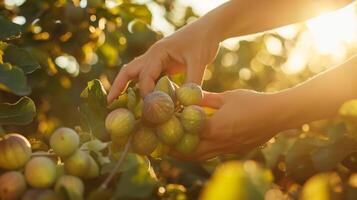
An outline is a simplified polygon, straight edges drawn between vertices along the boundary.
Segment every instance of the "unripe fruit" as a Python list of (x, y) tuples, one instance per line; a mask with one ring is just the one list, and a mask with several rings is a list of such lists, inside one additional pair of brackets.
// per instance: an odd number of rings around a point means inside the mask
[(106, 117), (105, 124), (106, 128), (108, 132), (109, 132), (113, 135), (119, 137), (127, 136), (128, 135), (133, 131), (135, 123), (135, 118), (132, 112), (124, 108), (119, 108), (109, 113), (110, 114)]
[(66, 172), (71, 175), (81, 177), (79, 178), (89, 179), (97, 177), (99, 174), (99, 169), (98, 165), (95, 161), (90, 155), (89, 153), (79, 150), (77, 150), (74, 154), (67, 158), (64, 162), (64, 167)]
[(157, 127), (157, 134), (160, 140), (164, 143), (168, 145), (173, 145), (179, 142), (182, 137), (184, 133), (182, 126), (179, 120), (174, 116), (172, 116), (170, 120), (162, 124)]
[(144, 104), (143, 113), (142, 115), (145, 120), (151, 123), (156, 124), (164, 123), (170, 119), (174, 112), (174, 104), (170, 96), (163, 92), (159, 91), (154, 91), (146, 96), (144, 99)]
[(30, 189), (29, 191), (28, 189), (22, 197), (21, 200), (64, 200), (64, 196), (63, 198), (62, 195), (60, 195), (49, 189)]
[(23, 136), (19, 134), (14, 133), (12, 134), (8, 134), (1, 138), (0, 139), (0, 168), (3, 168), (8, 170), (21, 168), (30, 159), (32, 151), (31, 146), (28, 140)]
[(129, 136), (119, 137), (113, 136), (112, 134), (111, 139), (114, 145), (120, 147), (124, 147), (127, 142), (129, 138)]
[(21, 172), (14, 171), (10, 171), (5, 173), (0, 176), (0, 199), (3, 200), (15, 200), (20, 198), (25, 191), (26, 189), (26, 183), (24, 177)]
[(54, 188), (57, 193), (61, 193), (62, 190), (66, 191), (67, 196), (69, 200), (81, 200), (83, 199), (84, 191), (84, 185), (81, 179), (78, 178), (74, 176), (69, 175), (65, 175), (61, 177), (57, 180), (57, 181)]
[(25, 174), (26, 180), (28, 184), (35, 188), (47, 188), (51, 186), (55, 181), (57, 177), (56, 171), (57, 173), (57, 171), (55, 163), (50, 159), (46, 157), (35, 157), (28, 161), (28, 162), (25, 167)]
[(203, 127), (205, 123), (206, 117), (205, 113), (201, 107), (194, 105), (190, 105), (192, 106), (185, 107), (181, 114), (180, 119), (182, 125), (187, 132), (192, 133), (198, 133)]
[(173, 101), (175, 98), (175, 87), (173, 83), (167, 76), (162, 76), (157, 82), (154, 90), (157, 91), (161, 91), (169, 95), (172, 99)]
[(184, 134), (184, 135), (180, 141), (175, 145), (175, 149), (180, 153), (187, 155), (194, 152), (196, 149), (199, 143), (200, 139), (198, 135), (194, 134)]
[(158, 144), (159, 141), (154, 131), (154, 130), (145, 127), (141, 127), (134, 135), (133, 137), (132, 144), (133, 149), (136, 153), (144, 155), (148, 155), (153, 152)]
[(191, 105), (199, 105), (201, 102), (203, 98), (203, 93), (201, 88), (202, 87), (194, 83), (188, 83), (181, 86), (181, 87), (176, 90), (176, 96), (180, 103), (186, 106)]
[(170, 151), (170, 147), (166, 145), (161, 142), (159, 142), (157, 146), (153, 152), (151, 154), (152, 157), (155, 158), (159, 159), (163, 158), (168, 155), (169, 151)]
[(53, 150), (58, 156), (65, 157), (69, 156), (75, 152), (78, 148), (79, 147), (80, 139), (77, 133), (72, 129), (63, 127), (58, 129), (51, 135), (50, 140), (50, 145)]

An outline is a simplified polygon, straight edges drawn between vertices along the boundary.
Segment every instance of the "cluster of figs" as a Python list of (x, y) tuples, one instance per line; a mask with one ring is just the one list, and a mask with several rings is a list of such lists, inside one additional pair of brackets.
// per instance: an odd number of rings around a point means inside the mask
[[(94, 178), (99, 176), (99, 166), (89, 152), (79, 147), (80, 143), (80, 138), (75, 130), (65, 127), (61, 127), (53, 132), (50, 138), (49, 143), (53, 153), (40, 151), (36, 152), (32, 152), (31, 144), (26, 137), (16, 133), (7, 134), (0, 138), (0, 170), (4, 172), (0, 177), (0, 200), (13, 200), (20, 199), (24, 200), (43, 199), (59, 200), (64, 199), (83, 199), (84, 191), (84, 187), (83, 180)], [(67, 194), (64, 197), (64, 190)]]
[(183, 155), (187, 155), (195, 151), (199, 143), (200, 139), (199, 135), (203, 128), (206, 120), (206, 115), (203, 108), (199, 106), (203, 97), (202, 89), (199, 85), (192, 83), (186, 83), (179, 87), (166, 76), (162, 76), (157, 82), (153, 92), (149, 93), (143, 98), (139, 96), (136, 88), (128, 88), (126, 92), (120, 95), (109, 107), (113, 109), (108, 115), (105, 122), (106, 128), (110, 135), (114, 146), (120, 147), (130, 139), (131, 149), (136, 153), (143, 155), (150, 155), (153, 157), (164, 157), (171, 149)]

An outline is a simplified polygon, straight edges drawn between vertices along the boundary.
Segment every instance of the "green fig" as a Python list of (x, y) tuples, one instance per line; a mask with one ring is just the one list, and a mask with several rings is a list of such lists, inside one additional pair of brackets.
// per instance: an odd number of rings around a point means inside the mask
[(183, 128), (179, 120), (174, 116), (172, 116), (170, 120), (164, 123), (159, 125), (157, 128), (157, 134), (160, 140), (165, 144), (170, 145), (174, 145), (179, 142), (182, 137), (184, 133)]
[(172, 99), (173, 101), (175, 98), (175, 88), (174, 83), (167, 77), (169, 76), (163, 76), (158, 80), (154, 89), (156, 91), (161, 91), (169, 95)]
[(199, 105), (201, 102), (203, 98), (203, 93), (201, 88), (202, 87), (194, 83), (186, 83), (176, 90), (176, 96), (179, 102), (185, 106), (194, 105)]
[(57, 177), (56, 171), (57, 173), (56, 165), (50, 158), (44, 157), (40, 156), (42, 157), (35, 157), (29, 160), (26, 165), (25, 168), (25, 177), (28, 184), (35, 188), (47, 188), (51, 186), (55, 181)]
[(129, 135), (134, 129), (135, 123), (135, 118), (132, 112), (124, 108), (119, 108), (115, 110), (109, 113), (110, 114), (106, 117), (105, 124), (106, 128), (108, 132), (115, 136), (122, 137)]
[(155, 133), (152, 129), (144, 127), (140, 127), (139, 130), (134, 133), (132, 143), (133, 150), (137, 153), (143, 155), (148, 155), (153, 152), (156, 147), (157, 146), (159, 141)]
[(51, 135), (50, 140), (50, 145), (53, 150), (57, 155), (61, 157), (65, 157), (69, 156), (75, 152), (78, 149), (80, 141), (79, 135), (72, 129), (63, 127), (58, 129)]
[(82, 180), (77, 177), (69, 175), (64, 175), (58, 179), (55, 185), (54, 189), (56, 192), (57, 193), (63, 193), (64, 190), (66, 195), (64, 196), (68, 197), (65, 199), (72, 200), (82, 200), (84, 197), (84, 185), (82, 181)]
[(200, 139), (198, 135), (196, 134), (184, 134), (184, 135), (179, 142), (175, 145), (175, 149), (180, 153), (187, 155), (194, 152), (196, 149), (200, 141)]
[(160, 141), (159, 142), (155, 149), (151, 154), (152, 157), (157, 159), (161, 159), (168, 155), (169, 151), (170, 151), (170, 147), (169, 146), (164, 144)]
[(88, 179), (94, 178), (98, 176), (99, 176), (99, 166), (88, 152), (85, 152), (81, 150), (77, 150), (74, 154), (67, 158), (64, 162), (64, 167), (66, 172), (71, 175), (81, 177), (79, 178)]
[(19, 134), (13, 133), (12, 134), (8, 134), (1, 138), (0, 139), (0, 168), (3, 168), (9, 170), (14, 169), (18, 169), (24, 166), (26, 162), (30, 159), (32, 151), (31, 146), (28, 140), (23, 136)]
[(199, 133), (199, 131), (201, 131), (204, 125), (206, 120), (206, 116), (204, 110), (199, 106), (195, 105), (191, 105), (184, 108), (180, 116), (180, 120), (183, 127), (188, 133)]
[(3, 200), (15, 200), (20, 198), (25, 191), (26, 189), (26, 184), (25, 179), (22, 173), (15, 171), (8, 171), (0, 176), (0, 199)]
[(146, 96), (144, 99), (144, 104), (142, 116), (145, 120), (151, 123), (156, 124), (164, 123), (170, 119), (174, 112), (174, 104), (170, 96), (163, 92), (159, 91), (154, 91)]

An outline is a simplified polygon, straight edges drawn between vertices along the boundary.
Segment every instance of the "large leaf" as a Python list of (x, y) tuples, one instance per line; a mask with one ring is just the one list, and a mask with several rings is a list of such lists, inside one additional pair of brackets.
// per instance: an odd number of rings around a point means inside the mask
[(24, 125), (30, 123), (33, 119), (36, 114), (36, 108), (34, 103), (30, 98), (26, 97), (22, 97), (19, 101), (13, 104), (7, 103), (0, 104), (0, 125)]
[(8, 63), (3, 63), (5, 64), (0, 64), (0, 89), (2, 89), (6, 91), (11, 92), (18, 95), (26, 95), (30, 93), (30, 88), (27, 84), (27, 79), (23, 70), (20, 68), (16, 66), (12, 66), (12, 65)]
[(26, 73), (30, 73), (41, 67), (40, 66), (39, 64), (30, 54), (30, 53), (23, 49), (17, 47), (13, 45), (6, 45), (6, 48), (4, 49), (3, 62), (8, 62), (19, 67)]
[(21, 26), (18, 25), (8, 21), (4, 17), (0, 16), (0, 40), (6, 40), (15, 38), (20, 36), (21, 32)]
[(106, 131), (105, 126), (105, 118), (108, 112), (107, 106), (106, 93), (100, 81), (96, 79), (89, 82), (86, 87), (81, 94), (81, 96), (84, 101), (80, 106), (80, 110), (82, 123), (84, 129), (89, 132), (95, 135), (99, 139), (104, 141), (109, 140), (109, 135)]
[(147, 165), (140, 165), (127, 171), (123, 172), (122, 176), (121, 176), (116, 188), (116, 196), (121, 199), (136, 198), (146, 198), (150, 196), (157, 185), (157, 181), (154, 175), (152, 170), (148, 169)]

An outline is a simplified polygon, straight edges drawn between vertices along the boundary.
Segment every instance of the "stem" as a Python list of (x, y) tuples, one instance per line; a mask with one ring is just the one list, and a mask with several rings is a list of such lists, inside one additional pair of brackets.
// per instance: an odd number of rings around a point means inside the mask
[(101, 185), (99, 189), (106, 189), (108, 185), (114, 177), (115, 175), (119, 169), (125, 158), (127, 154), (131, 143), (131, 138), (133, 137), (130, 137), (127, 142), (123, 151), (118, 161), (110, 173)]

